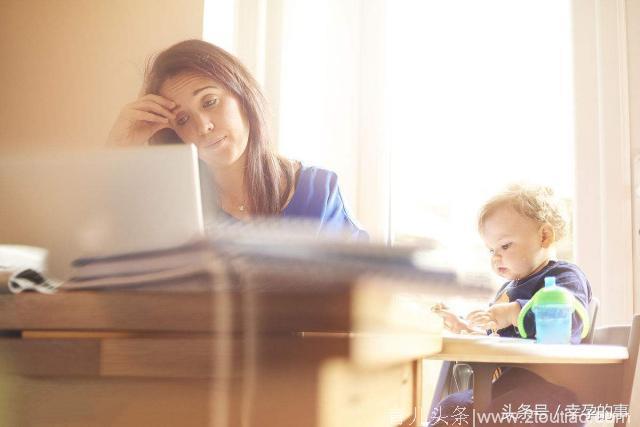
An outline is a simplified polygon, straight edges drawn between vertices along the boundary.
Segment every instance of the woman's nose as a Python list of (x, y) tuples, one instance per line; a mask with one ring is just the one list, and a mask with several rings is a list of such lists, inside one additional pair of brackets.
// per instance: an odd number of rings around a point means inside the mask
[(212, 132), (215, 127), (212, 121), (207, 117), (203, 115), (203, 116), (197, 118), (198, 127), (198, 131), (200, 135), (205, 135), (211, 132)]

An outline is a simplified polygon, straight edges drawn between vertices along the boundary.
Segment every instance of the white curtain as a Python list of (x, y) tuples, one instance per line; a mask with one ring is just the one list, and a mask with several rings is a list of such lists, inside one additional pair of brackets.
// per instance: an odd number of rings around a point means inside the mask
[(232, 51), (240, 57), (262, 84), (273, 114), (272, 129), (280, 152), (288, 157), (335, 171), (339, 177), (339, 183), (348, 207), (375, 240), (384, 240), (388, 235), (388, 160), (382, 113), (383, 95), (378, 89), (383, 86), (383, 41), (384, 0), (324, 0), (319, 2), (303, 0), (235, 0), (235, 43)]
[[(630, 136), (631, 125), (629, 105), (631, 89), (639, 90), (637, 78), (632, 89), (629, 85), (631, 74), (629, 64), (635, 66), (638, 75), (638, 8), (633, 9), (634, 16), (628, 14), (624, 0), (599, 0), (591, 1), (573, 0), (576, 100), (576, 161), (577, 165), (575, 223), (576, 261), (585, 271), (591, 282), (595, 295), (601, 299), (599, 324), (630, 323), (632, 314), (640, 309), (637, 277), (634, 287), (633, 271), (638, 268), (637, 237), (638, 221), (634, 227), (632, 218), (633, 196), (631, 174), (632, 156), (639, 153), (638, 134), (632, 151)], [(627, 37), (627, 31), (635, 26), (635, 47)], [(637, 131), (638, 111), (636, 102), (634, 123)], [(634, 234), (636, 245), (635, 256), (633, 250)], [(629, 54), (636, 51), (635, 59)]]

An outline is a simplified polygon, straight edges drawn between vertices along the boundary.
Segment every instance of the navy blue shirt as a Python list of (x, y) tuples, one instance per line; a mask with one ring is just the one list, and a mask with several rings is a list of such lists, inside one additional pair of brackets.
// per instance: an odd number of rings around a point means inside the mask
[[(582, 304), (587, 312), (592, 295), (590, 285), (585, 275), (576, 265), (563, 261), (550, 261), (542, 270), (525, 278), (508, 282), (503, 285), (496, 295), (494, 304), (505, 292), (510, 302), (517, 301), (522, 308), (532, 297), (537, 291), (544, 287), (544, 277), (555, 276), (557, 285), (570, 291)], [(578, 314), (574, 311), (572, 325), (572, 343), (577, 344), (581, 342), (582, 322)], [(525, 331), (528, 337), (535, 337), (535, 316), (530, 309), (524, 320)], [(521, 337), (515, 326), (510, 326), (498, 331), (499, 335), (507, 337)]]

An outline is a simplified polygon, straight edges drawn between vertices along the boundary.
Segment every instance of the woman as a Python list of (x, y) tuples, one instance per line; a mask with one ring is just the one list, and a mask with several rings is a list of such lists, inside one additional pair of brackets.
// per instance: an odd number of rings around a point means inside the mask
[(117, 145), (182, 142), (196, 145), (200, 159), (206, 164), (217, 193), (218, 205), (225, 214), (243, 221), (258, 216), (281, 215), (287, 217), (305, 217), (319, 220), (322, 231), (343, 231), (358, 239), (369, 238), (356, 223), (346, 210), (337, 182), (337, 174), (323, 169), (305, 166), (275, 154), (272, 150), (266, 119), (266, 102), (254, 79), (237, 58), (220, 48), (200, 40), (187, 40), (168, 48), (156, 57), (147, 74), (144, 95), (123, 108), (109, 135), (109, 143)]

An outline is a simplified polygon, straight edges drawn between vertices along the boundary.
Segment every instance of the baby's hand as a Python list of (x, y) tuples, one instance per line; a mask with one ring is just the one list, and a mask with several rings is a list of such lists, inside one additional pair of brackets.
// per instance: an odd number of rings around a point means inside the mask
[(517, 319), (521, 308), (518, 302), (511, 302), (507, 303), (497, 303), (493, 305), (486, 310), (477, 310), (472, 312), (467, 315), (467, 319), (471, 327), (477, 327), (494, 331), (508, 327), (517, 323)]
[(461, 318), (451, 311), (442, 303), (438, 303), (431, 307), (431, 310), (438, 315), (443, 318), (445, 327), (449, 330), (455, 333), (459, 333), (464, 334), (466, 333), (473, 334), (477, 333), (478, 331), (470, 326), (465, 320)]

